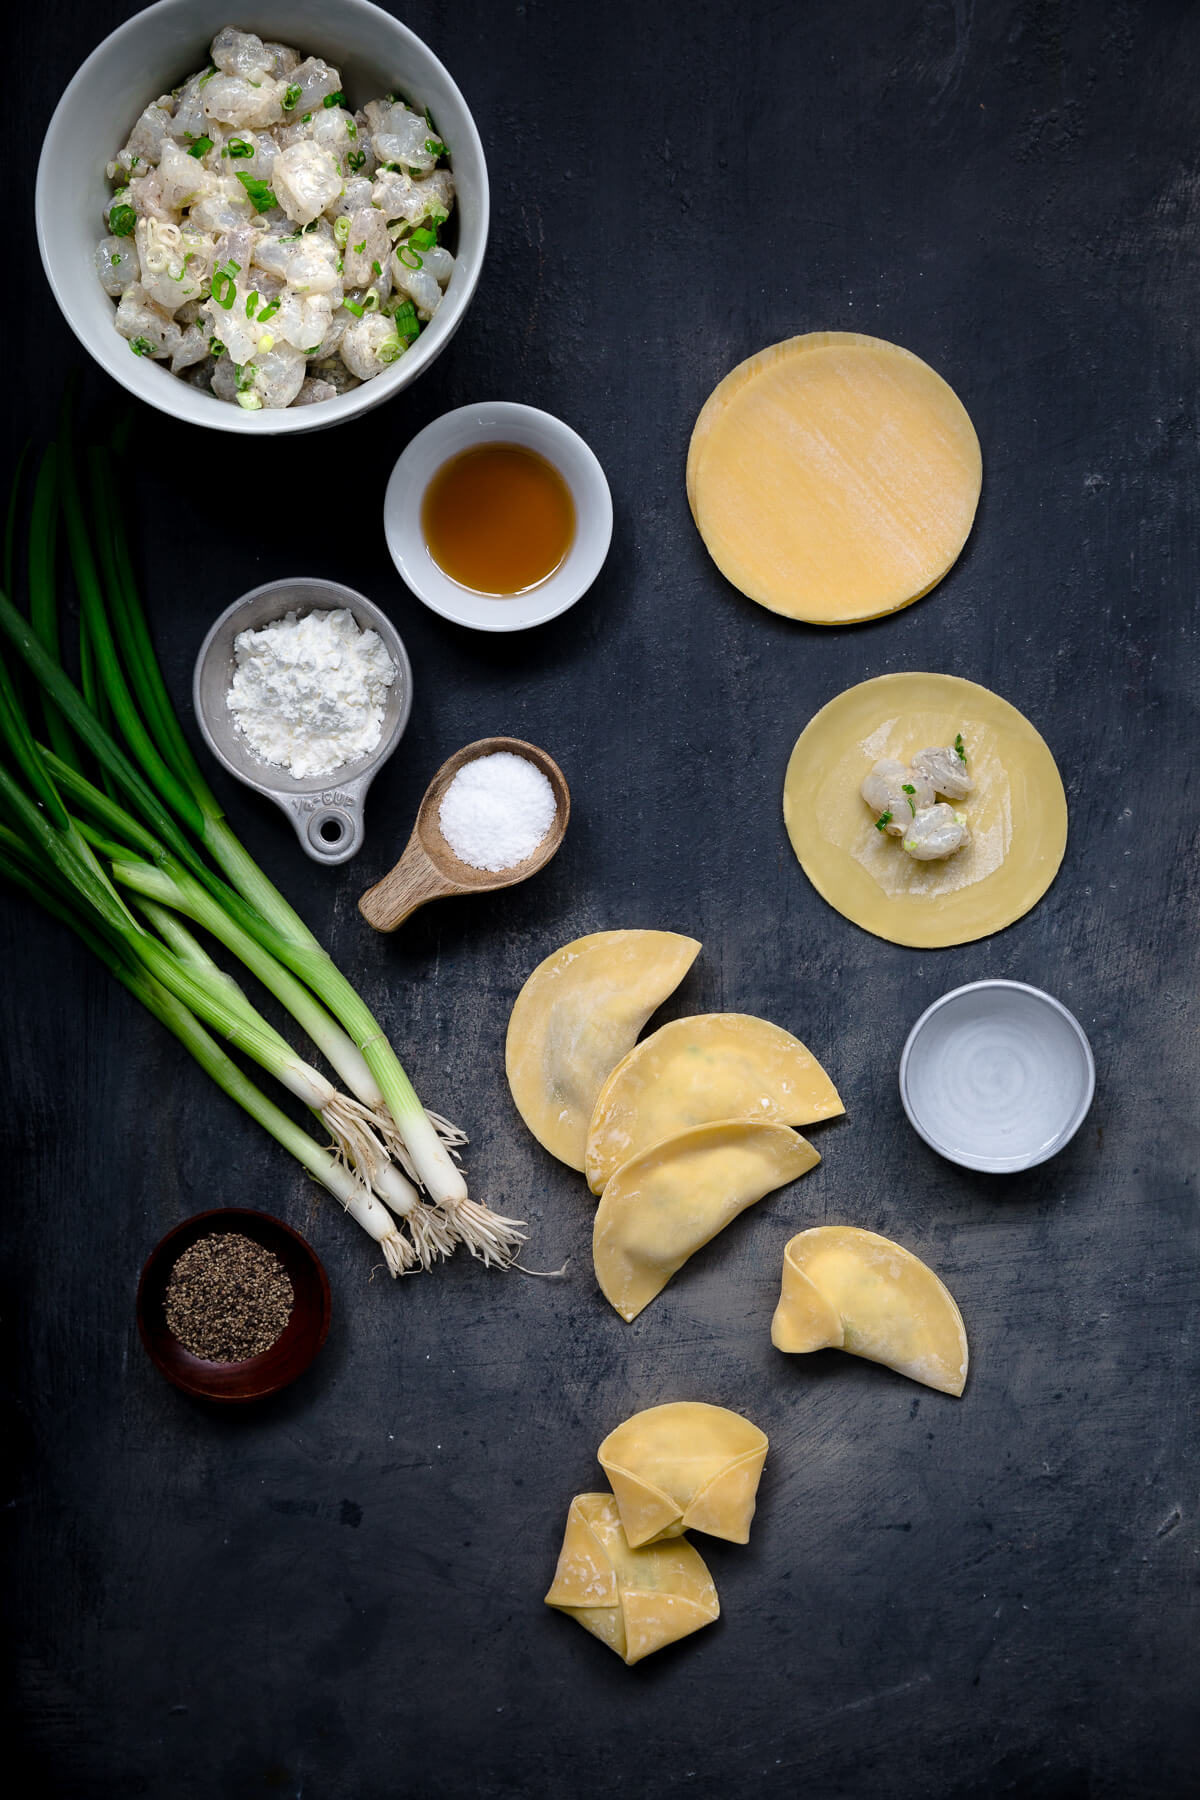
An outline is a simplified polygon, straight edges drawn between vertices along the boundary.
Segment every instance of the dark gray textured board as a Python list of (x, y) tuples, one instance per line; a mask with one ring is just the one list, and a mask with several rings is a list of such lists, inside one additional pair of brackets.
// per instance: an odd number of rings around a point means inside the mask
[[(451, 349), (411, 391), (351, 428), (248, 458), (210, 503), (204, 482), (232, 447), (138, 410), (131, 518), (156, 635), (180, 705), (206, 625), (238, 592), (298, 568), (360, 586), (389, 610), (413, 656), (417, 698), (409, 734), (370, 797), (367, 848), (349, 868), (314, 870), (275, 811), (218, 778), (233, 823), (382, 1012), (423, 1096), (468, 1127), (473, 1186), (530, 1223), (533, 1266), (570, 1265), (562, 1282), (490, 1274), (465, 1259), (396, 1287), (373, 1269), (368, 1243), (55, 926), (3, 896), (4, 1343), (9, 1750), (29, 1758), (29, 1792), (75, 1800), (443, 1795), (491, 1800), (702, 1794), (1132, 1800), (1197, 1793), (1195, 822), (1200, 9), (1171, 1), (975, 0), (603, 7), (415, 0), (403, 16), (449, 63), (477, 116), (494, 178), (494, 237), (478, 297)], [(764, 1014), (799, 1032), (840, 1083), (847, 1119), (813, 1131), (821, 1167), (735, 1223), (629, 1328), (597, 1296), (589, 1265), (591, 1201), (523, 1131), (504, 1085), (502, 1042), (511, 1001), (534, 963), (569, 937), (610, 926), (668, 926), (703, 939), (703, 955), (663, 1015), (720, 1007)], [(928, 359), (963, 396), (984, 445), (984, 498), (966, 554), (927, 600), (871, 626), (829, 632), (786, 623), (748, 604), (715, 573), (687, 514), (682, 465), (695, 412), (728, 367), (771, 340), (831, 327), (881, 334)], [(972, 677), (1021, 707), (1052, 745), (1070, 797), (1071, 835), (1061, 876), (1035, 912), (987, 943), (920, 954), (868, 938), (823, 906), (793, 861), (778, 805), (787, 751), (818, 704), (868, 675), (929, 666)], [(609, 473), (617, 516), (612, 555), (592, 594), (557, 624), (511, 640), (471, 637), (424, 612), (390, 569), (378, 519), (389, 467), (411, 434), (447, 407), (494, 396), (544, 405), (584, 433)], [(599, 1483), (595, 1446), (631, 1410), (685, 1396), (745, 1409), (772, 1438), (751, 1545), (702, 1544), (723, 1599), (720, 1624), (633, 1671), (543, 1605), (570, 1496)], [(142, 1258), (171, 1223), (217, 1202), (261, 1204), (306, 1231), (330, 1271), (335, 1324), (318, 1364), (277, 1401), (232, 1417), (191, 1404), (160, 1381), (137, 1342), (132, 1299)], [(962, 1174), (927, 1151), (902, 1118), (894, 1072), (908, 1025), (937, 993), (988, 974), (1043, 984), (1078, 1014), (1097, 1055), (1096, 1105), (1069, 1151), (1024, 1178)], [(565, 848), (541, 878), (495, 899), (431, 907), (391, 940), (370, 935), (354, 902), (396, 857), (428, 775), (458, 744), (499, 731), (543, 743), (567, 771), (576, 806)], [(900, 1238), (941, 1272), (965, 1313), (973, 1365), (961, 1403), (849, 1358), (783, 1359), (767, 1337), (786, 1237), (814, 1221), (853, 1222)], [(6, 410), (12, 443), (43, 438), (76, 350), (34, 266), (28, 230), (31, 149), (82, 53), (133, 8), (68, 0), (24, 19), (6, 119), (11, 219)], [(293, 497), (309, 456), (329, 458), (321, 515), (297, 525)], [(104, 420), (118, 395), (91, 374), (83, 404)]]

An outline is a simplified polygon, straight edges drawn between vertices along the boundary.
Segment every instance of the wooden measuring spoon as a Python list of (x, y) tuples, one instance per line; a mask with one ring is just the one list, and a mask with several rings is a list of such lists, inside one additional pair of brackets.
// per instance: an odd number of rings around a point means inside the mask
[[(377, 931), (393, 931), (421, 906), (437, 898), (491, 891), (517, 884), (537, 872), (553, 857), (563, 839), (570, 814), (570, 793), (561, 769), (546, 752), (519, 739), (493, 736), (468, 745), (451, 756), (436, 773), (421, 802), (412, 834), (400, 860), (380, 881), (364, 893), (358, 903), (361, 914)], [(545, 838), (527, 858), (501, 871), (478, 869), (461, 861), (449, 846), (440, 828), (439, 809), (445, 792), (459, 770), (467, 763), (497, 752), (510, 752), (531, 761), (550, 781), (555, 797), (555, 816)]]

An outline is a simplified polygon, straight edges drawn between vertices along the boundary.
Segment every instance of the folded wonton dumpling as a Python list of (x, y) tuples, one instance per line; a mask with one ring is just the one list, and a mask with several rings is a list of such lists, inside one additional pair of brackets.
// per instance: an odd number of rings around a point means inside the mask
[(766, 1020), (739, 1013), (715, 1013), (682, 1018), (666, 1023), (631, 1050), (609, 1075), (596, 1102), (587, 1139), (586, 1172), (591, 1191), (599, 1194), (619, 1166), (641, 1151), (695, 1125), (737, 1118), (802, 1126), (844, 1113), (838, 1092), (822, 1067), (798, 1039)]
[(797, 1133), (784, 1125), (723, 1121), (688, 1130), (632, 1158), (617, 1171), (605, 1188), (597, 1210), (593, 1236), (594, 1267), (601, 1290), (624, 1319), (631, 1321), (662, 1289), (686, 1260), (750, 1205), (811, 1169), (821, 1160), (817, 1152)]
[(632, 1549), (622, 1527), (616, 1502), (610, 1494), (579, 1494), (572, 1501), (554, 1580), (545, 1603), (569, 1614), (630, 1664), (716, 1620), (720, 1606), (714, 1584), (699, 1553), (683, 1538)]
[(800, 1354), (831, 1346), (886, 1365), (912, 1379), (958, 1397), (964, 1390), (968, 1366), (968, 1346), (961, 1314), (950, 1293), (932, 1270), (905, 1248), (875, 1233), (852, 1227), (819, 1227), (799, 1233), (785, 1247), (781, 1296), (771, 1325), (772, 1342), (781, 1350)]
[(610, 1433), (599, 1448), (598, 1458), (612, 1487), (628, 1542), (635, 1547), (695, 1529), (737, 1543), (747, 1543), (757, 1490), (768, 1447), (766, 1435), (740, 1414), (705, 1402), (675, 1402), (640, 1411)]
[(518, 994), (510, 1019), (506, 1042), (506, 1070), (514, 1101), (526, 1125), (544, 1147), (572, 1168), (583, 1170), (588, 1128), (598, 1093), (610, 1072), (632, 1047), (648, 1018), (678, 986), (701, 948), (697, 940), (667, 931), (618, 930), (592, 934), (570, 942), (535, 968)]

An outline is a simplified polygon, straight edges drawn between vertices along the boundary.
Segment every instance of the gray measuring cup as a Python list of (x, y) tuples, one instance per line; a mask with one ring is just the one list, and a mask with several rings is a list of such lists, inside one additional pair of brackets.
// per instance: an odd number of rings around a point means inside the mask
[[(366, 597), (339, 583), (309, 577), (274, 581), (249, 592), (223, 612), (206, 635), (195, 664), (193, 687), (195, 713), (203, 737), (217, 759), (237, 779), (275, 802), (291, 819), (303, 849), (316, 862), (332, 865), (343, 863), (357, 853), (364, 839), (363, 812), (367, 789), (378, 770), (395, 749), (408, 722), (412, 700), (412, 669), (403, 643), (387, 616)], [(373, 751), (321, 777), (300, 779), (255, 757), (236, 728), (225, 700), (235, 671), (234, 640), (244, 630), (262, 628), (292, 611), (301, 612), (349, 609), (360, 628), (378, 632), (397, 671), (388, 693), (380, 741)]]

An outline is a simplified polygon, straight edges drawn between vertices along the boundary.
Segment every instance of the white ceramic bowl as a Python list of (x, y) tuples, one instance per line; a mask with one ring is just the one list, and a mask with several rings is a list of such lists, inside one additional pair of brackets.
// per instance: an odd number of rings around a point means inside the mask
[[(412, 440), (395, 465), (385, 496), (384, 520), (387, 543), (395, 565), (410, 589), (433, 611), (450, 620), (486, 632), (509, 632), (541, 624), (562, 614), (588, 590), (601, 569), (611, 541), (613, 517), (611, 494), (599, 461), (584, 440), (567, 425), (545, 412), (517, 403), (489, 402), (457, 409), (438, 418)], [(485, 595), (461, 585), (442, 572), (427, 547), (421, 521), (422, 502), (431, 478), (449, 459), (474, 446), (498, 442), (516, 444), (539, 453), (559, 471), (571, 491), (576, 515), (576, 537), (558, 569), (536, 587), (512, 596)]]
[[(306, 432), (342, 423), (379, 404), (413, 381), (443, 349), (463, 317), (479, 278), (488, 233), (489, 190), (483, 149), (468, 106), (444, 67), (414, 33), (368, 0), (248, 0), (241, 7), (218, 0), (160, 0), (119, 27), (94, 50), (68, 85), (47, 129), (38, 169), (35, 206), (38, 241), (48, 281), (68, 323), (95, 361), (131, 393), (171, 415), (195, 424), (252, 436)], [(414, 345), (389, 370), (345, 395), (309, 406), (249, 412), (189, 386), (164, 366), (133, 354), (113, 326), (115, 303), (102, 289), (94, 270), (93, 251), (105, 232), (103, 209), (113, 191), (103, 172), (148, 103), (205, 64), (211, 39), (232, 20), (238, 27), (322, 57), (340, 70), (348, 98), (356, 107), (396, 89), (429, 110), (449, 148), (457, 193), (450, 231), (457, 221), (456, 266), (443, 302)]]
[(993, 1173), (1017, 1172), (1043, 1162), (1059, 1151), (1078, 1130), (1092, 1102), (1095, 1082), (1094, 1062), (1087, 1038), (1075, 1017), (1057, 999), (1024, 983), (990, 979), (964, 986), (945, 994), (921, 1015), (908, 1036), (900, 1061), (899, 1080), (902, 1103), (915, 1130), (937, 1153), (966, 1168)]

